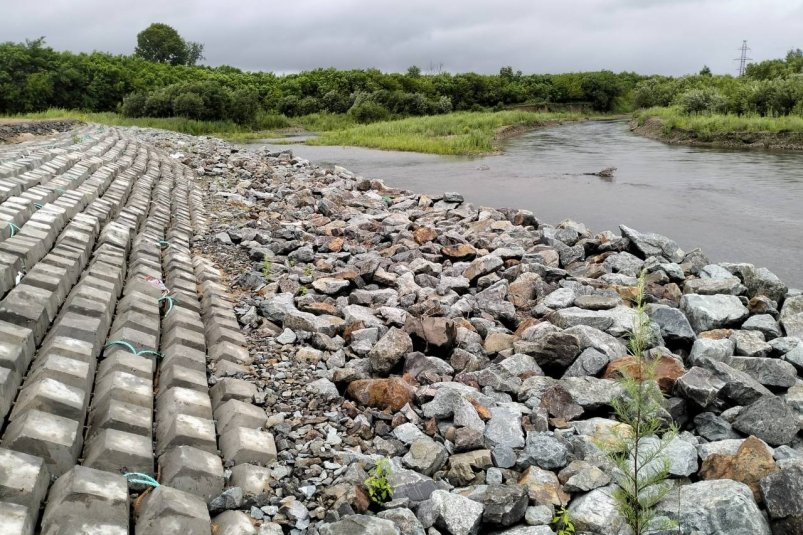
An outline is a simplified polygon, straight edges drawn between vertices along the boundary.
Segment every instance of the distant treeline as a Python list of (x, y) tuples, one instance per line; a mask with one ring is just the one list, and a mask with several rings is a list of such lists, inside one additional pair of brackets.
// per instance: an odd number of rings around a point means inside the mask
[(290, 117), (322, 112), (351, 114), (360, 123), (395, 117), (441, 114), (452, 111), (499, 109), (519, 105), (544, 108), (583, 107), (599, 112), (630, 111), (635, 107), (678, 104), (691, 113), (730, 111), (737, 113), (782, 114), (803, 113), (803, 55), (800, 50), (792, 51), (786, 58), (749, 65), (746, 77), (712, 76), (704, 70), (701, 74), (681, 78), (649, 77), (628, 72), (618, 73), (607, 71), (545, 75), (528, 75), (504, 66), (497, 75), (437, 73), (424, 75), (417, 67), (410, 67), (406, 73), (384, 73), (374, 69), (354, 70), (320, 69), (282, 76), (267, 72), (247, 72), (228, 66), (214, 67), (174, 65), (149, 61), (140, 57), (108, 54), (99, 52), (77, 54), (55, 51), (39, 40), (0, 44), (0, 114), (14, 114), (61, 108), (89, 111), (117, 111), (131, 117), (155, 117), (178, 116), (208, 120), (229, 120), (242, 124), (252, 124), (259, 113), (280, 114)]

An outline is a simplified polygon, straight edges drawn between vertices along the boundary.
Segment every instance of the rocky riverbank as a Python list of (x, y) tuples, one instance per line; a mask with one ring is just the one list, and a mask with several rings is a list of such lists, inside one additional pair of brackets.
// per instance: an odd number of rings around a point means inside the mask
[(630, 123), (631, 131), (648, 138), (672, 144), (733, 149), (796, 150), (803, 150), (803, 134), (796, 132), (706, 132), (702, 133), (678, 128), (667, 128), (664, 122), (658, 117), (650, 117), (641, 124), (635, 120)]
[[(235, 149), (221, 141), (134, 128), (127, 132), (164, 149), (197, 172), (205, 193), (211, 232), (194, 247), (221, 267), (254, 362), (248, 366), (221, 360), (210, 379), (231, 375), (255, 385), (254, 403), (264, 407), (279, 455), (266, 483), (244, 478), (209, 504), (212, 513), (236, 509), (240, 533), (403, 534), (550, 534), (553, 511), (566, 504), (578, 534), (629, 534), (612, 501), (611, 466), (599, 447), (619, 425), (612, 417), (611, 403), (621, 394), (616, 372), (628, 364), (626, 338), (637, 314), (631, 305), (639, 272), (646, 269), (651, 358), (659, 360), (659, 385), (667, 395), (664, 415), (682, 428), (667, 450), (673, 491), (658, 507), (659, 516), (677, 519), (681, 533), (777, 534), (803, 531), (803, 444), (798, 436), (803, 416), (803, 296), (765, 269), (747, 264), (711, 264), (700, 250), (684, 252), (669, 238), (622, 227), (620, 233), (592, 231), (579, 222), (565, 221), (553, 227), (526, 210), (499, 210), (467, 204), (459, 193), (428, 196), (397, 190), (339, 168), (327, 171), (290, 154)], [(390, 460), (393, 500), (381, 507), (370, 503), (364, 484), (368, 471), (382, 458)]]
[(33, 120), (0, 119), (0, 143), (17, 143), (30, 140), (38, 137), (50, 135), (71, 130), (75, 128), (81, 122), (73, 119), (53, 120), (43, 120), (31, 121)]

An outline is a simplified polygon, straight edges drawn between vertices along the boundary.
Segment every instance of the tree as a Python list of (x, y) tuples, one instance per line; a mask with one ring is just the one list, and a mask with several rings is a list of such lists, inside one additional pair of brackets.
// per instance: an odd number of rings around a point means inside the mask
[(175, 65), (193, 65), (203, 58), (203, 44), (195, 42), (186, 42), (173, 27), (162, 23), (153, 23), (137, 35), (137, 46), (135, 50), (136, 55), (150, 61)]
[(705, 64), (701, 70), (700, 69), (699, 75), (704, 76), (712, 76), (712, 72), (710, 68), (706, 65)]

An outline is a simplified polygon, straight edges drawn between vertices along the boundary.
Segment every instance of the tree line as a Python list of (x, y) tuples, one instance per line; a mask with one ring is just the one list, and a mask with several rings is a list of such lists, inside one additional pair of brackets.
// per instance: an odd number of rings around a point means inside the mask
[(783, 114), (803, 112), (803, 55), (800, 50), (790, 52), (787, 58), (749, 65), (746, 77), (712, 76), (710, 72), (678, 78), (640, 75), (632, 72), (614, 73), (610, 71), (556, 74), (526, 74), (503, 66), (498, 74), (452, 73), (423, 74), (418, 67), (411, 67), (404, 73), (384, 73), (376, 69), (341, 70), (326, 68), (279, 76), (269, 72), (249, 72), (228, 66), (213, 67), (193, 65), (202, 58), (203, 45), (184, 40), (168, 31), (154, 39), (139, 39), (135, 55), (115, 55), (101, 52), (77, 53), (53, 50), (42, 38), (19, 43), (0, 43), (0, 113), (11, 114), (40, 111), (50, 108), (76, 109), (93, 112), (116, 111), (131, 116), (179, 116), (209, 120), (230, 120), (243, 124), (252, 123), (259, 112), (282, 114), (289, 117), (318, 113), (350, 113), (361, 123), (394, 117), (438, 114), (452, 111), (497, 109), (521, 106), (539, 109), (571, 106), (600, 112), (629, 111), (635, 107), (678, 105), (690, 113), (725, 111), (736, 113)]

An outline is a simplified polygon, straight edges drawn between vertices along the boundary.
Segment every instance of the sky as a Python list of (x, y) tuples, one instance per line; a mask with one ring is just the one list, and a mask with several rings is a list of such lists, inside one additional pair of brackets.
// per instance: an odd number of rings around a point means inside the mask
[(384, 71), (405, 71), (410, 65), (418, 65), (424, 72), (436, 71), (496, 73), (506, 64), (525, 73), (551, 73), (607, 69), (652, 74), (680, 75), (699, 71), (706, 64), (716, 73), (736, 73), (741, 41), (747, 39), (751, 57), (756, 61), (784, 56), (790, 48), (803, 48), (803, 0), (280, 0), (33, 0), (0, 0), (0, 41), (18, 41), (45, 36), (47, 44), (58, 50), (133, 53), (137, 33), (154, 21), (173, 25), (186, 40), (204, 43), (205, 64), (287, 73), (321, 67), (354, 68), (376, 67)]

